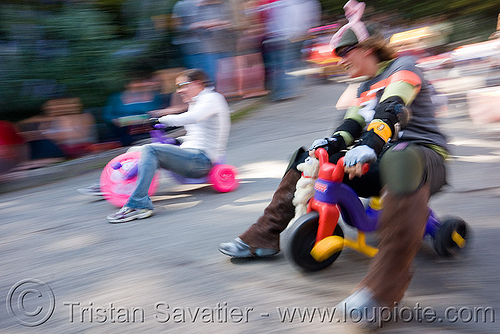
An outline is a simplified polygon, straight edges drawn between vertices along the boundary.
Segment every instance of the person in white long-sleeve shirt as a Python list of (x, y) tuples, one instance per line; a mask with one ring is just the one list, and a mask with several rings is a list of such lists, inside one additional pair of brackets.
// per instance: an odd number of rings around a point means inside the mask
[(106, 217), (110, 223), (120, 223), (150, 217), (153, 212), (153, 205), (148, 193), (149, 188), (157, 168), (167, 169), (188, 178), (200, 178), (208, 175), (214, 163), (220, 162), (224, 158), (230, 129), (230, 112), (227, 102), (223, 96), (212, 89), (209, 85), (209, 79), (203, 71), (198, 69), (192, 69), (181, 73), (176, 79), (177, 92), (185, 103), (189, 104), (188, 110), (181, 114), (174, 114), (161, 117), (158, 121), (168, 126), (184, 126), (186, 133), (180, 146), (154, 143), (142, 146), (138, 177), (136, 188), (125, 205), (117, 212)]
[[(199, 94), (193, 97), (187, 112), (181, 114), (169, 115), (161, 117), (159, 121), (164, 124), (170, 126), (185, 126), (186, 134), (180, 147), (186, 148), (203, 150), (206, 155), (214, 162), (219, 161), (224, 157), (230, 126), (229, 108), (225, 99), (222, 95), (214, 91), (212, 87), (205, 87)], [(182, 90), (185, 88), (180, 88), (179, 91), (182, 97)]]

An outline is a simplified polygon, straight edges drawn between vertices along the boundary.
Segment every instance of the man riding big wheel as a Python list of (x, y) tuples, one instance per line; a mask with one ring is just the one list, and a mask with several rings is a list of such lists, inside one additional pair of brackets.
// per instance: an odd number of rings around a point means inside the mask
[[(421, 244), (429, 211), (427, 205), (430, 196), (435, 193), (446, 183), (445, 162), (447, 155), (446, 140), (437, 125), (434, 115), (434, 106), (431, 99), (431, 88), (416, 65), (414, 59), (407, 57), (396, 58), (395, 53), (375, 26), (362, 23), (361, 18), (366, 5), (350, 0), (344, 7), (349, 22), (334, 35), (331, 43), (351, 77), (368, 77), (358, 88), (357, 96), (348, 109), (343, 121), (330, 138), (316, 140), (307, 152), (304, 148), (296, 152), (284, 176), (264, 214), (245, 232), (233, 241), (220, 244), (219, 251), (233, 257), (261, 257), (276, 255), (280, 249), (279, 243), (280, 235), (294, 215), (293, 195), (301, 175), (295, 167), (320, 147), (326, 148), (331, 162), (335, 163), (343, 155), (340, 151), (354, 145), (345, 155), (344, 161), (345, 177), (343, 182), (355, 190), (358, 196), (365, 197), (382, 195), (384, 206), (379, 223), (380, 242), (379, 251), (373, 259), (368, 273), (358, 286), (356, 291), (339, 304), (339, 309), (350, 311), (355, 310), (368, 318), (375, 307), (392, 307), (401, 300), (412, 277), (411, 264)], [(362, 166), (365, 162), (370, 164), (370, 171), (362, 176)]]

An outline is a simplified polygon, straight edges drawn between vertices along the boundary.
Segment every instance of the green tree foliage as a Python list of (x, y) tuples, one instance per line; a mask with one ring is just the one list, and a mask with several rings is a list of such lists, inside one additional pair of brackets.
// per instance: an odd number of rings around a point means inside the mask
[[(126, 69), (147, 55), (154, 54), (158, 62), (165, 61), (166, 55), (171, 56), (167, 32), (156, 30), (150, 17), (165, 14), (168, 6), (156, 6), (161, 2), (154, 0), (132, 1), (117, 1), (100, 0), (101, 7), (85, 4), (64, 4), (59, 6), (41, 7), (12, 4), (0, 6), (0, 107), (0, 119), (19, 120), (39, 113), (41, 105), (48, 99), (63, 95), (81, 97), (85, 107), (103, 106), (110, 93), (121, 90), (126, 80)], [(155, 66), (164, 68), (170, 65), (166, 63)], [(147, 6), (142, 8), (138, 2)]]
[[(386, 14), (385, 19), (382, 23), (387, 26), (397, 29), (403, 29), (422, 24), (426, 24), (438, 18), (449, 21), (453, 26), (450, 38), (451, 45), (453, 46), (462, 42), (477, 42), (486, 40), (495, 30), (500, 9), (498, 0), (465, 0), (445, 1), (423, 0), (419, 1), (409, 0), (365, 0), (367, 6), (365, 18), (369, 18), (381, 13)], [(343, 7), (347, 0), (320, 0), (324, 15), (329, 20), (334, 20), (342, 18), (344, 13)]]
[[(48, 99), (62, 94), (81, 97), (86, 107), (102, 106), (110, 93), (121, 89), (126, 77), (125, 69), (132, 63), (147, 56), (151, 57), (157, 69), (181, 66), (180, 57), (170, 42), (169, 30), (158, 29), (155, 20), (169, 14), (176, 0), (1, 0), (0, 8), (0, 119), (19, 120), (39, 113), (41, 105)], [(429, 19), (438, 15), (445, 16), (453, 25), (452, 42), (485, 40), (495, 29), (498, 12), (498, 0), (465, 0), (445, 1), (423, 0), (366, 0), (368, 15), (387, 12), (394, 21), (382, 22), (389, 25), (412, 24), (423, 19)], [(347, 0), (321, 0), (325, 24), (341, 19), (344, 13), (342, 8)]]
[[(473, 14), (477, 14), (486, 16), (491, 15), (496, 17), (500, 9), (498, 0), (464, 0), (446, 1), (424, 0), (419, 1), (409, 0), (365, 0), (366, 5), (378, 11), (387, 12), (396, 11), (405, 17), (414, 20), (422, 19), (434, 15), (467, 16)], [(324, 12), (331, 15), (343, 16), (343, 7), (347, 0), (320, 0)]]

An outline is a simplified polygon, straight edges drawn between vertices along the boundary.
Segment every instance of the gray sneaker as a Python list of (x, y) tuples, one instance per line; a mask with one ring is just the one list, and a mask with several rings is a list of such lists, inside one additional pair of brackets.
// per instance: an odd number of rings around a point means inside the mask
[(337, 310), (336, 315), (343, 319), (357, 324), (360, 328), (374, 329), (379, 325), (378, 321), (381, 320), (380, 317), (384, 316), (383, 320), (387, 315), (382, 313), (382, 311), (389, 311), (389, 308), (382, 308), (380, 304), (373, 298), (373, 293), (368, 288), (363, 287), (352, 294), (336, 305), (335, 309)]
[(153, 210), (149, 209), (137, 209), (124, 206), (117, 213), (111, 214), (107, 216), (107, 220), (111, 223), (122, 223), (131, 221), (137, 219), (142, 219), (150, 217), (153, 213)]
[(276, 255), (280, 251), (275, 249), (255, 248), (251, 247), (245, 243), (244, 243), (239, 237), (229, 242), (219, 244), (219, 251), (224, 254), (236, 258), (240, 258), (263, 257), (268, 257)]
[(103, 196), (105, 193), (101, 191), (99, 182), (84, 188), (80, 188), (76, 190), (80, 193), (80, 194), (92, 196)]

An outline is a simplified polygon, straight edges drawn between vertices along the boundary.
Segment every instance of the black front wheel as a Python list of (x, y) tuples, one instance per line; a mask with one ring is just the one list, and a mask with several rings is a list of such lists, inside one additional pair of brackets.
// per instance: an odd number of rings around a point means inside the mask
[[(286, 246), (286, 255), (292, 262), (301, 268), (306, 271), (317, 271), (325, 268), (332, 264), (337, 259), (341, 252), (341, 249), (324, 261), (318, 262), (312, 257), (310, 253), (315, 244), (318, 227), (319, 215), (317, 211), (311, 211), (297, 219), (290, 228), (289, 235)], [(337, 236), (344, 237), (344, 235), (341, 227), (337, 224), (333, 234)]]
[(456, 217), (448, 217), (441, 220), (441, 225), (437, 231), (434, 240), (434, 248), (439, 256), (447, 258), (456, 256), (466, 245), (466, 243), (470, 237), (470, 232), (466, 222), (462, 218)]

